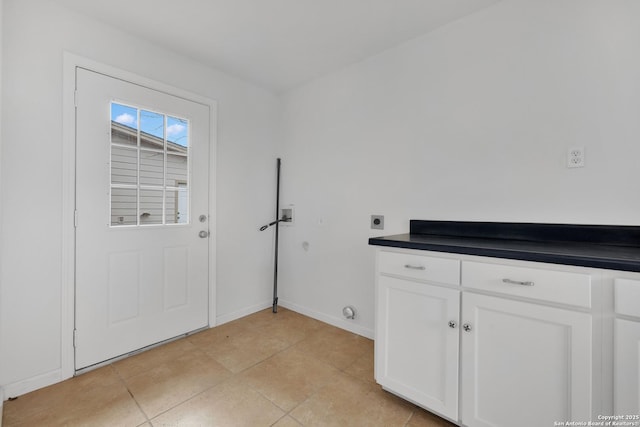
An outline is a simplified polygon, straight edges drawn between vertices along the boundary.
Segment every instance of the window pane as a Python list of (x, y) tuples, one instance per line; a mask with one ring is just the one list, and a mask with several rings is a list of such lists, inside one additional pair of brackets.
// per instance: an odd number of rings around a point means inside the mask
[(111, 157), (110, 162), (111, 184), (111, 222), (112, 226), (127, 225), (176, 224), (189, 222), (189, 120), (112, 102), (111, 107)]
[(162, 187), (164, 184), (164, 154), (160, 152), (153, 152), (142, 150), (140, 152), (140, 185), (149, 185)]
[(167, 180), (166, 185), (169, 187), (178, 187), (179, 184), (183, 184), (186, 186), (188, 179), (188, 161), (187, 157), (173, 154), (167, 154)]
[(132, 149), (116, 146), (111, 146), (111, 184), (122, 184), (137, 185), (137, 149)]
[(132, 225), (137, 225), (137, 190), (133, 189), (111, 188), (111, 226)]
[(189, 146), (188, 135), (188, 121), (184, 119), (168, 116), (167, 119), (167, 140), (171, 143), (168, 151), (186, 152), (185, 148)]
[(164, 150), (164, 115), (144, 110), (140, 110), (140, 126), (141, 134), (140, 147)]
[(111, 103), (111, 142), (115, 144), (120, 144), (133, 146), (137, 146), (137, 109), (127, 106), (115, 103)]
[(177, 189), (167, 190), (166, 195), (166, 224), (184, 224), (188, 223), (188, 192), (186, 186), (181, 186)]
[(140, 225), (155, 224), (162, 224), (163, 192), (164, 191), (158, 190), (140, 189)]

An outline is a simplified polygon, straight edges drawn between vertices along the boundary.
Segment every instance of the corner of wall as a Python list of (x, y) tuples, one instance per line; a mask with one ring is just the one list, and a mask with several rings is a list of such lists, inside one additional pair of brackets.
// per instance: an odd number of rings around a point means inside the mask
[[(4, 388), (0, 387), (0, 427), (2, 427), (3, 411), (4, 393), (3, 389)], [(0, 6), (1, 8), (1, 4)], [(0, 1), (1, 3), (1, 0)]]
[(218, 326), (232, 321), (252, 314), (265, 309), (272, 306), (270, 301), (266, 301), (261, 303), (260, 303), (234, 311), (233, 312), (215, 317), (215, 323), (211, 324), (210, 327)]
[(356, 323), (351, 322), (336, 316), (333, 316), (284, 300), (279, 301), (280, 306), (331, 325), (370, 339), (374, 340), (374, 330)]

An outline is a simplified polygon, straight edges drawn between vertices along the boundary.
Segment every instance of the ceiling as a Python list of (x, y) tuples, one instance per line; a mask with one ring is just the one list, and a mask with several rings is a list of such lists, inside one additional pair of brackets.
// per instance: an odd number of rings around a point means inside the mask
[(127, 32), (165, 47), (212, 67), (252, 82), (275, 92), (287, 90), (428, 32), (501, 0), (161, 0), (55, 0), (60, 4)]

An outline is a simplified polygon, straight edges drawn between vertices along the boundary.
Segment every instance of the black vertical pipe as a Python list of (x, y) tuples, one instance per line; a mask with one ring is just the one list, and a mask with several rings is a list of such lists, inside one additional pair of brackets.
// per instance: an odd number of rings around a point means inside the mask
[(275, 246), (274, 269), (273, 298), (273, 313), (277, 313), (277, 306), (278, 302), (277, 289), (278, 261), (278, 248), (279, 226), (279, 219), (280, 212), (279, 207), (280, 185), (280, 177), (281, 159), (277, 157), (277, 177), (276, 200), (276, 213), (275, 220), (276, 218), (275, 229)]

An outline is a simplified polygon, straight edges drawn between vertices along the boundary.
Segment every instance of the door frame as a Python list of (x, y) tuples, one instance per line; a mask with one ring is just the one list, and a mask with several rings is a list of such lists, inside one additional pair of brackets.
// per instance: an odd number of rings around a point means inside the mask
[(209, 139), (209, 228), (210, 232), (208, 266), (209, 264), (208, 287), (209, 300), (208, 315), (208, 327), (214, 327), (216, 322), (216, 223), (216, 183), (217, 133), (217, 102), (209, 98), (169, 85), (65, 51), (63, 55), (63, 104), (62, 108), (63, 130), (62, 157), (62, 220), (61, 271), (61, 380), (73, 377), (75, 373), (74, 330), (75, 326), (75, 278), (76, 263), (75, 254), (76, 250), (75, 243), (76, 155), (76, 118), (75, 107), (76, 69), (81, 68), (129, 82), (207, 106), (210, 112)]

